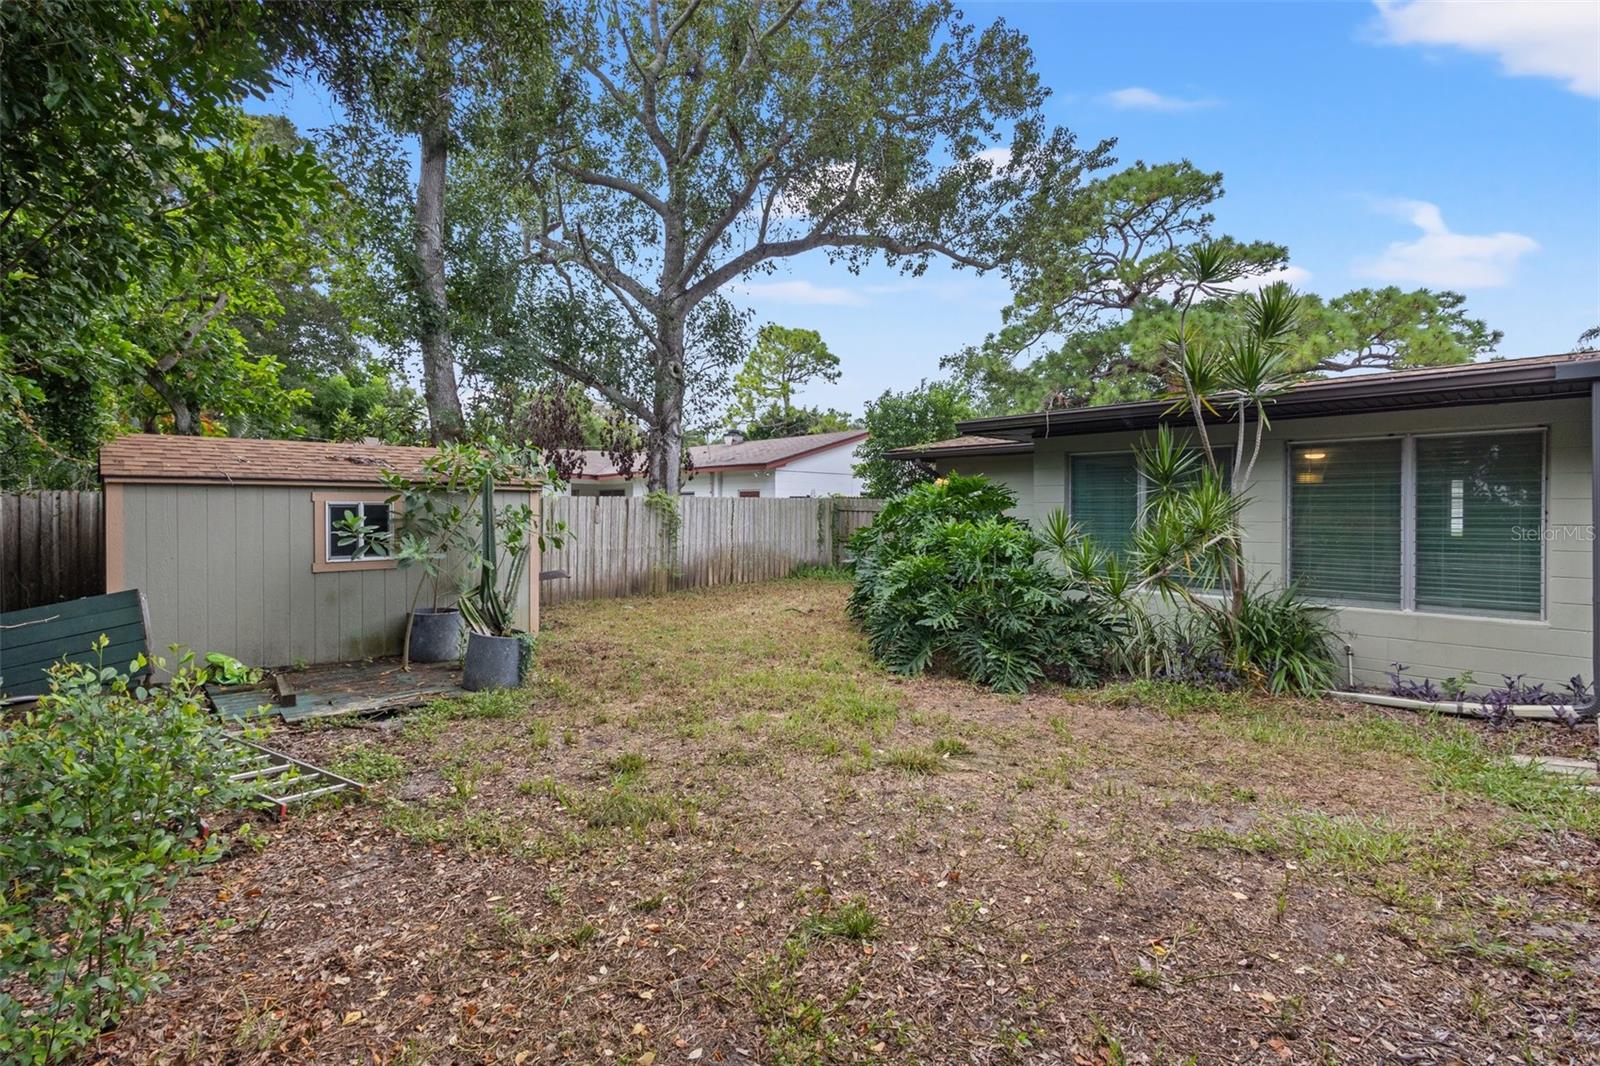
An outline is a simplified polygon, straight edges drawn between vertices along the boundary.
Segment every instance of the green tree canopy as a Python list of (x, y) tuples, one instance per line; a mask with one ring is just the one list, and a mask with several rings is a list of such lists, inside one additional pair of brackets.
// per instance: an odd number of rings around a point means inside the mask
[(338, 295), (372, 325), (374, 336), (396, 355), (419, 354), (431, 432), (435, 440), (454, 439), (465, 429), (457, 365), (486, 349), (517, 343), (516, 306), (521, 295), (522, 224), (527, 205), (505, 174), (482, 163), (505, 143), (540, 136), (547, 117), (551, 68), (543, 4), (399, 0), (371, 5), (301, 5), (305, 43), (296, 53), (331, 89), (344, 107), (345, 120), (328, 132), (325, 143), (336, 169), (362, 208), (353, 231), (361, 254), (342, 272)]
[(796, 388), (815, 380), (836, 382), (840, 377), (839, 360), (828, 348), (817, 331), (768, 323), (758, 331), (755, 345), (734, 377), (733, 386), (734, 400), (728, 415), (735, 424), (761, 428), (756, 432), (771, 436), (787, 436), (788, 432), (767, 432), (778, 427), (791, 428), (797, 425), (808, 425), (822, 416), (821, 412), (797, 412), (792, 399)]
[[(999, 329), (983, 343), (945, 357), (943, 365), (974, 385), (983, 410), (994, 413), (1123, 401), (1156, 395), (1162, 388), (1169, 336), (1177, 321), (1186, 250), (1203, 243), (1228, 254), (1236, 271), (1232, 291), (1207, 296), (1188, 310), (1188, 319), (1200, 330), (1236, 319), (1250, 287), (1287, 265), (1287, 249), (1269, 242), (1244, 243), (1215, 233), (1213, 208), (1223, 195), (1222, 175), (1182, 162), (1153, 165), (1141, 163), (1086, 184), (1081, 194), (1042, 206), (1030, 237), (1008, 269), (1014, 292)], [(1358, 290), (1327, 300), (1306, 294), (1286, 355), (1286, 372), (1307, 374), (1355, 369), (1385, 369), (1464, 362), (1493, 349), (1502, 335), (1466, 313), (1463, 296), (1454, 292), (1390, 288)]]
[(867, 404), (864, 422), (869, 435), (858, 447), (859, 462), (853, 468), (855, 475), (864, 481), (864, 491), (869, 497), (890, 498), (933, 476), (931, 469), (923, 463), (892, 458), (884, 454), (894, 449), (928, 443), (956, 436), (958, 421), (974, 417), (976, 413), (971, 394), (965, 386), (956, 382), (923, 381), (914, 389), (899, 393), (889, 390)]
[[(591, 388), (648, 428), (651, 483), (671, 493), (678, 487), (688, 405), (725, 382), (728, 368), (743, 354), (742, 320), (722, 296), (726, 285), (816, 248), (854, 267), (875, 255), (917, 273), (936, 257), (973, 268), (997, 267), (1020, 238), (1032, 203), (1069, 194), (1085, 169), (1100, 165), (1105, 147), (1080, 152), (1068, 131), (1048, 128), (1040, 111), (1044, 96), (1025, 37), (999, 22), (977, 29), (947, 0), (892, 0), (868, 4), (823, 2), (645, 4), (572, 0), (551, 14), (560, 79), (556, 120), (511, 153), (506, 163), (536, 201), (523, 230), (534, 261), (591, 302), (608, 304), (629, 338), (619, 359), (611, 352), (548, 357), (551, 367)], [(996, 167), (991, 148), (1008, 147), (1012, 165)]]
[[(1301, 293), (1293, 332), (1284, 342), (1284, 371), (1294, 376), (1354, 369), (1395, 369), (1463, 363), (1493, 351), (1502, 335), (1466, 312), (1462, 294), (1424, 289), (1409, 291), (1390, 287), (1356, 290), (1328, 300)], [(1027, 363), (1017, 365), (988, 353), (968, 353), (968, 358), (950, 361), (970, 373), (982, 395), (982, 409), (995, 413), (1030, 411), (1052, 406), (1081, 406), (1148, 398), (1160, 394), (1168, 374), (1171, 337), (1180, 313), (1167, 300), (1147, 300), (1135, 308), (1126, 320), (1069, 334)], [(1191, 327), (1203, 333), (1220, 331), (1240, 317), (1249, 293), (1211, 297), (1195, 304), (1187, 313)]]
[[(260, 4), (147, 0), (20, 0), (0, 6), (0, 140), (6, 147), (0, 174), (0, 478), (11, 481), (69, 481), (90, 469), (84, 465), (111, 424), (102, 414), (119, 387), (141, 381), (151, 359), (165, 358), (158, 333), (179, 341), (194, 320), (172, 332), (172, 316), (153, 314), (161, 300), (187, 294), (196, 277), (185, 262), (197, 248), (220, 249), (212, 198), (237, 195), (249, 204), (266, 208), (285, 191), (260, 182), (246, 120), (236, 105), (270, 86), (270, 71), (297, 32), (288, 9)], [(289, 183), (310, 179), (305, 163)]]

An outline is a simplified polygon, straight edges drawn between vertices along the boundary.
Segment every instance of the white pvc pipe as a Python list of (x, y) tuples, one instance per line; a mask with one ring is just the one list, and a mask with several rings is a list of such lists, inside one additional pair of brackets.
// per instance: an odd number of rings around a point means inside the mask
[[(1378, 694), (1333, 690), (1328, 690), (1325, 695), (1334, 699), (1340, 699), (1387, 707), (1475, 717), (1488, 717), (1487, 709), (1480, 701), (1443, 701), (1433, 702)], [(1537, 705), (1514, 705), (1508, 708), (1513, 717), (1538, 720), (1562, 720), (1562, 712), (1570, 716), (1576, 709), (1571, 705)]]

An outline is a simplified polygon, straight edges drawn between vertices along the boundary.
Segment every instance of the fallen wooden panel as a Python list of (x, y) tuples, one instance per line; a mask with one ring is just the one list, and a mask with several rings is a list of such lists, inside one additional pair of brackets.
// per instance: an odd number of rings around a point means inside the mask
[[(148, 652), (148, 616), (143, 592), (134, 589), (0, 614), (0, 695), (15, 700), (36, 698), (49, 690), (48, 669), (62, 659), (98, 667), (105, 666), (133, 674), (133, 660)], [(93, 647), (102, 635), (107, 638), (107, 646), (99, 652)]]
[(278, 671), (260, 685), (247, 690), (208, 688), (208, 694), (221, 716), (239, 721), (278, 715), (287, 723), (348, 715), (378, 715), (416, 707), (437, 698), (467, 694), (459, 684), (460, 671), (455, 663), (414, 664), (409, 672), (402, 670), (398, 659), (381, 659), (350, 663), (332, 664), (291, 671)]

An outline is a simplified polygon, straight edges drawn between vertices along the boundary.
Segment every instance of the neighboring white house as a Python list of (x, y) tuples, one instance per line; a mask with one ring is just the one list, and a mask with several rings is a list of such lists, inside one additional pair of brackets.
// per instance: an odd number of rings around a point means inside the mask
[[(691, 447), (692, 469), (681, 490), (683, 495), (775, 498), (862, 495), (862, 482), (852, 471), (858, 461), (857, 448), (867, 436), (865, 429), (748, 441), (731, 434), (721, 443)], [(582, 469), (572, 476), (569, 491), (574, 496), (642, 496), (648, 491), (643, 476), (625, 477), (601, 451), (583, 451)]]
[[(1576, 674), (1593, 684), (1597, 667), (1595, 604), (1595, 441), (1600, 419), (1600, 354), (1586, 353), (1326, 379), (1293, 386), (1269, 407), (1271, 421), (1242, 516), (1250, 580), (1293, 581), (1303, 594), (1332, 608), (1358, 681), (1380, 684), (1395, 661), (1434, 681), (1472, 671), (1479, 685), (1492, 686), (1506, 673), (1559, 686)], [(1131, 446), (1161, 423), (1192, 431), (1190, 416), (1175, 414), (1169, 401), (1146, 401), (972, 420), (958, 425), (965, 436), (889, 453), (931, 463), (941, 472), (984, 473), (1017, 492), (1017, 514), (1037, 523), (1060, 508), (1105, 548), (1122, 549), (1140, 520), (1143, 493)], [(1219, 422), (1212, 434), (1232, 448), (1238, 426)]]

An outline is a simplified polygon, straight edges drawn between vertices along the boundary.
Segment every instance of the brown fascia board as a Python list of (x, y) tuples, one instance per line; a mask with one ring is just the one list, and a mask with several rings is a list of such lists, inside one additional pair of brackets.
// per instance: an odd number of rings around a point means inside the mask
[[(1599, 356), (1562, 362), (1546, 360), (1510, 360), (1438, 371), (1418, 371), (1328, 380), (1293, 387), (1268, 405), (1267, 416), (1273, 420), (1474, 405), (1587, 394), (1590, 381), (1600, 377)], [(961, 433), (1009, 437), (1020, 441), (1035, 438), (1153, 427), (1171, 419), (1188, 421), (1190, 416), (1173, 412), (1173, 399), (1135, 402), (971, 420), (957, 424)], [(1207, 415), (1207, 422), (1232, 422), (1233, 414), (1221, 403), (1220, 415)]]

